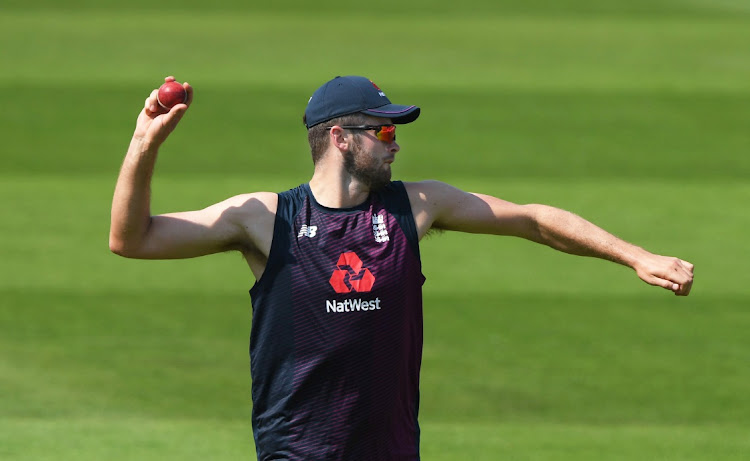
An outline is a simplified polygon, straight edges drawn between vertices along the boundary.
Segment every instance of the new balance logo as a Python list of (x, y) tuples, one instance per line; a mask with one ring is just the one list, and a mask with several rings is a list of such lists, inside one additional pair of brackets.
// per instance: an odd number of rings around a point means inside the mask
[(301, 227), (297, 237), (298, 238), (305, 236), (309, 238), (315, 237), (317, 230), (317, 226), (308, 226), (303, 224)]
[(360, 258), (353, 252), (347, 252), (341, 254), (329, 282), (337, 293), (364, 292), (370, 292), (375, 282), (375, 278), (368, 268), (362, 268), (363, 264)]

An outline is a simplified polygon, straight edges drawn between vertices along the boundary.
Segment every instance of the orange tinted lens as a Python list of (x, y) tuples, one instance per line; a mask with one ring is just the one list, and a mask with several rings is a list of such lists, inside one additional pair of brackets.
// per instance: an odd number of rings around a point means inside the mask
[(395, 124), (390, 126), (381, 126), (379, 131), (376, 134), (378, 139), (384, 142), (393, 142), (396, 137), (395, 128), (396, 130)]

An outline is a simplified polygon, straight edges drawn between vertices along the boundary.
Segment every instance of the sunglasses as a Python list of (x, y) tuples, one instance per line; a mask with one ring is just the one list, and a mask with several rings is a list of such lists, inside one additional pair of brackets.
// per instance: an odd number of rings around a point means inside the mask
[[(395, 141), (396, 137), (396, 132), (395, 134), (396, 126), (394, 125), (361, 125), (357, 126), (340, 126), (340, 128), (351, 130), (375, 130), (375, 135), (380, 141), (388, 143)], [(329, 130), (334, 127), (325, 127)]]

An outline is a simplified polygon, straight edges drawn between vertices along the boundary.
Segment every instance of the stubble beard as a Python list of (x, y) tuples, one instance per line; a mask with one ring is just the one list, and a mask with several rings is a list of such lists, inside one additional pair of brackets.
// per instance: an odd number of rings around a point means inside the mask
[(359, 140), (356, 136), (351, 148), (344, 153), (344, 165), (347, 172), (353, 177), (365, 185), (372, 191), (376, 191), (383, 188), (391, 182), (391, 173), (390, 168), (384, 168), (381, 162), (373, 155), (369, 152), (366, 152)]

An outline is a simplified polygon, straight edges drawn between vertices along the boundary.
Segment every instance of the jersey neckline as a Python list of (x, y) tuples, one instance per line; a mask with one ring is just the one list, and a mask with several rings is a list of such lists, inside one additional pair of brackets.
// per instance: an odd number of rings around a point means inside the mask
[(311, 202), (315, 207), (322, 211), (332, 213), (351, 213), (369, 210), (372, 200), (373, 193), (371, 191), (367, 198), (361, 203), (353, 207), (341, 208), (330, 208), (319, 203), (316, 199), (308, 183), (304, 183), (303, 187)]

